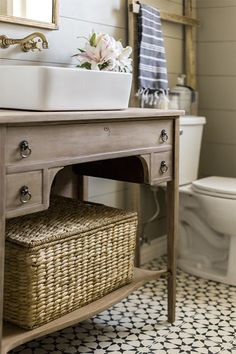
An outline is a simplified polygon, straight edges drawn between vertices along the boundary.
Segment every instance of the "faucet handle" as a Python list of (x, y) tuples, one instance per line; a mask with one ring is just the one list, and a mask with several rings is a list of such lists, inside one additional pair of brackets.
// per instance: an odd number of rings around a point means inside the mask
[(41, 40), (40, 39), (37, 41), (31, 40), (23, 43), (21, 44), (22, 50), (26, 52), (31, 51), (42, 51), (42, 49), (43, 49)]
[(46, 41), (42, 41), (42, 48), (44, 49), (48, 49), (49, 47), (48, 42)]
[(44, 49), (48, 49), (48, 43), (40, 39), (37, 40), (39, 41), (34, 41), (34, 49), (36, 49), (40, 51), (42, 51)]
[(37, 51), (42, 51), (43, 47), (42, 43), (39, 39), (37, 42), (34, 42), (34, 49), (39, 50)]

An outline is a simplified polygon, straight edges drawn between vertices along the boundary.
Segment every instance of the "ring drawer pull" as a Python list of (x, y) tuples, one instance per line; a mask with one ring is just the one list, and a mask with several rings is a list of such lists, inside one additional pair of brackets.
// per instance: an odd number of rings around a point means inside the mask
[(161, 131), (161, 138), (162, 142), (166, 142), (168, 139), (169, 138), (168, 135), (167, 131), (164, 129)]
[(162, 174), (166, 173), (168, 171), (168, 167), (165, 161), (162, 161), (160, 166), (160, 170)]
[(31, 149), (30, 149), (28, 141), (25, 140), (23, 141), (19, 144), (21, 157), (24, 158), (26, 158), (30, 156), (31, 154)]
[(28, 186), (22, 186), (20, 190), (20, 200), (22, 204), (24, 204), (28, 202), (28, 200), (29, 202), (32, 196), (29, 190)]

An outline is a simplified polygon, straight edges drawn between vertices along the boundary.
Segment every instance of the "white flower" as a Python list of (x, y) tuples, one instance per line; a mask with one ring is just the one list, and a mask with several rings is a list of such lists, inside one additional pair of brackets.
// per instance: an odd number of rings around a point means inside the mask
[(121, 70), (119, 71), (128, 71), (128, 72), (132, 71), (132, 66), (130, 58), (130, 56), (132, 52), (132, 48), (128, 46), (125, 48), (122, 47), (122, 50), (120, 54), (119, 55), (118, 60)]
[(74, 55), (79, 59), (79, 63), (78, 67), (95, 70), (119, 71), (122, 72), (132, 72), (132, 60), (130, 56), (132, 52), (132, 48), (130, 47), (123, 48), (121, 41), (117, 41), (112, 37), (107, 34), (92, 32), (86, 43), (84, 48), (80, 49), (80, 53)]

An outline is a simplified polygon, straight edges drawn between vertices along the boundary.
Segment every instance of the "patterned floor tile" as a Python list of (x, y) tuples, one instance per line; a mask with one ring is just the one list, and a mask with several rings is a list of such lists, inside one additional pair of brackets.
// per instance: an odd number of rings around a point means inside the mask
[[(169, 324), (166, 319), (166, 282), (164, 278), (157, 281), (152, 281), (133, 293), (126, 299), (100, 314), (75, 326), (51, 334), (38, 340), (27, 343), (13, 350), (8, 354), (73, 354), (77, 353), (96, 354), (140, 354), (144, 353), (153, 354), (192, 354), (196, 353), (209, 354), (236, 354), (236, 287), (229, 286), (195, 277), (178, 270), (177, 289), (177, 318), (174, 324)], [(152, 269), (161, 268), (165, 262), (165, 258), (148, 263), (147, 268)]]

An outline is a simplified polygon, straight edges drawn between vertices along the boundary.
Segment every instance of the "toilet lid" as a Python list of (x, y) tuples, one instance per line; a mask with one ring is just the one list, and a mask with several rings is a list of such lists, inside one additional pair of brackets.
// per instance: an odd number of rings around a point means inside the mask
[(197, 180), (192, 183), (192, 189), (196, 192), (200, 193), (217, 197), (232, 199), (236, 199), (236, 178), (220, 177), (213, 176), (209, 177)]

